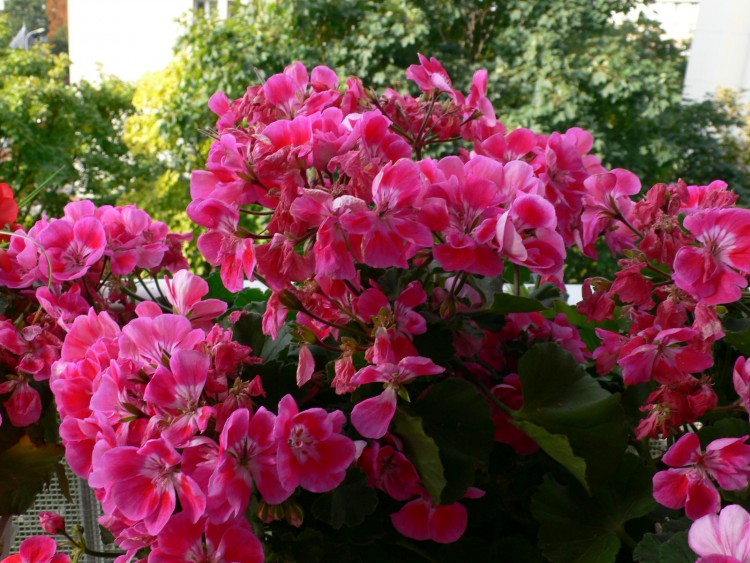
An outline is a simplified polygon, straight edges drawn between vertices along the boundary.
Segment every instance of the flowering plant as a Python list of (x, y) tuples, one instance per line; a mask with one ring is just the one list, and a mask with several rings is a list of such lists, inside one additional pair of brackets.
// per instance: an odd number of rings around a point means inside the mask
[(62, 218), (41, 218), (27, 233), (16, 222), (19, 206), (9, 185), (0, 183), (0, 227), (8, 227), (1, 232), (8, 249), (0, 249), (0, 426), (0, 534), (14, 514), (21, 514), (30, 507), (38, 493), (55, 473), (63, 482), (66, 475), (59, 464), (64, 452), (59, 442), (77, 431), (68, 424), (59, 426), (53, 392), (59, 392), (58, 404), (75, 404), (78, 409), (88, 401), (87, 388), (50, 384), (54, 364), (69, 354), (74, 342), (66, 337), (77, 318), (90, 310), (106, 312), (112, 323), (124, 323), (135, 316), (136, 291), (142, 275), (167, 269), (178, 270), (188, 265), (179, 248), (186, 235), (169, 233), (166, 224), (152, 220), (147, 213), (132, 206), (96, 208), (91, 202), (69, 203)]
[[(95, 488), (105, 514), (101, 520), (122, 552), (116, 560), (179, 561), (450, 561), (657, 561), (746, 561), (747, 550), (732, 523), (744, 527), (750, 466), (750, 364), (749, 309), (744, 300), (750, 266), (750, 211), (735, 207), (736, 197), (720, 180), (707, 186), (657, 184), (640, 197), (641, 181), (626, 169), (607, 170), (592, 153), (592, 135), (578, 128), (545, 136), (523, 128), (509, 132), (497, 118), (486, 93), (487, 71), (477, 71), (468, 95), (457, 90), (439, 61), (422, 57), (406, 74), (422, 91), (418, 98), (388, 90), (378, 96), (353, 77), (342, 87), (334, 70), (295, 63), (235, 101), (218, 92), (208, 103), (219, 118), (206, 168), (193, 172), (189, 216), (205, 229), (197, 246), (220, 274), (206, 281), (182, 269), (166, 280), (165, 299), (138, 304), (127, 318), (99, 306), (63, 319), (64, 341), (50, 372), (68, 463)], [(586, 279), (578, 308), (565, 304), (564, 266), (572, 248), (593, 260), (601, 241), (621, 260), (613, 278)], [(40, 238), (61, 288), (102, 257), (82, 250), (69, 262), (57, 234)], [(95, 211), (80, 202), (69, 209), (69, 240)], [(8, 253), (17, 275), (24, 276), (21, 250)], [(245, 287), (254, 276), (269, 290)], [(653, 445), (669, 448), (663, 456), (650, 453)]]

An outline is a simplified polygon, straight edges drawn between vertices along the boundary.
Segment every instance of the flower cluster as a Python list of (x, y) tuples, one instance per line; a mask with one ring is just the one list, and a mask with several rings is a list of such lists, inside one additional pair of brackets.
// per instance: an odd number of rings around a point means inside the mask
[[(120, 207), (104, 206), (97, 208), (90, 200), (67, 204), (62, 218), (41, 218), (26, 232), (19, 226), (7, 234), (10, 247), (1, 251), (3, 266), (0, 270), (0, 287), (9, 288), (18, 318), (0, 317), (0, 346), (2, 353), (3, 374), (0, 378), (0, 395), (5, 395), (3, 406), (9, 420), (15, 427), (27, 427), (38, 421), (43, 411), (39, 384), (49, 380), (53, 363), (60, 358), (64, 338), (77, 317), (86, 313), (91, 305), (100, 311), (111, 311), (119, 321), (133, 316), (133, 279), (142, 272), (157, 272), (165, 268), (172, 270), (188, 265), (180, 250), (180, 242), (185, 236), (169, 232), (166, 223), (153, 221), (147, 213), (133, 206)], [(1, 219), (15, 220), (15, 213), (6, 213)]]
[(262, 561), (262, 548), (244, 516), (254, 490), (267, 504), (280, 505), (299, 487), (317, 493), (337, 488), (355, 457), (355, 442), (340, 433), (346, 420), (341, 412), (310, 408), (302, 412), (289, 394), (278, 403), (278, 416), (263, 407), (255, 408), (253, 398), (264, 394), (259, 378), (246, 383), (239, 376), (242, 366), (257, 361), (250, 348), (233, 341), (231, 330), (207, 322), (224, 313), (226, 305), (211, 299), (200, 301), (209, 290), (205, 281), (184, 270), (174, 275), (168, 295), (177, 314), (164, 313), (152, 302), (136, 306), (137, 317), (120, 328), (107, 313), (92, 310), (74, 321), (64, 341), (61, 360), (55, 363), (51, 383), (62, 421), (60, 432), (71, 468), (95, 488), (105, 512), (103, 521), (131, 557), (143, 547), (152, 547), (152, 560), (169, 561), (183, 553), (212, 557), (217, 550), (242, 554), (238, 561)]
[[(666, 455), (650, 465), (646, 495), (696, 521), (689, 544), (708, 561), (745, 552), (709, 539), (737, 509), (722, 508), (721, 491), (743, 490), (750, 481), (750, 446), (744, 437), (720, 437), (702, 445), (693, 423), (750, 411), (750, 368), (742, 355), (733, 365), (734, 403), (716, 383), (735, 362), (724, 338), (730, 325), (743, 327), (750, 310), (742, 301), (749, 273), (750, 211), (735, 207), (736, 197), (722, 181), (703, 186), (657, 184), (641, 196), (641, 180), (625, 169), (608, 170), (592, 152), (593, 137), (579, 127), (545, 136), (524, 128), (508, 131), (488, 100), (486, 71), (477, 71), (467, 94), (456, 89), (439, 61), (421, 56), (406, 75), (422, 92), (416, 97), (389, 90), (378, 96), (354, 76), (341, 85), (334, 70), (295, 63), (234, 100), (219, 92), (208, 103), (218, 118), (205, 170), (193, 171), (188, 215), (204, 229), (197, 245), (233, 296), (218, 301), (205, 281), (184, 269), (177, 236), (136, 208), (96, 208), (88, 202), (69, 204), (62, 219), (40, 221), (27, 233), (17, 230), (4, 257), (0, 280), (10, 288), (29, 288), (44, 311), (20, 331), (11, 318), (0, 320), (0, 341), (13, 374), (0, 384), (8, 415), (16, 426), (37, 420), (33, 383), (48, 380), (62, 421), (60, 432), (70, 466), (94, 488), (104, 510), (103, 519), (127, 561), (260, 561), (275, 550), (290, 559), (289, 530), (309, 523), (311, 542), (321, 522), (337, 530), (368, 522), (368, 533), (347, 544), (414, 545), (411, 540), (449, 544), (471, 534), (487, 534), (490, 511), (473, 521), (470, 509), (511, 500), (515, 481), (499, 474), (515, 463), (521, 472), (560, 463), (577, 479), (564, 495), (555, 493), (559, 467), (537, 478), (533, 515), (546, 548), (552, 545), (549, 518), (557, 526), (555, 510), (595, 503), (620, 494), (605, 487), (619, 475), (649, 462), (630, 454), (649, 437), (674, 441)], [(571, 249), (593, 260), (604, 246), (620, 260), (612, 279), (587, 279), (577, 313), (563, 303), (565, 264)], [(165, 268), (173, 272), (162, 300), (133, 305), (124, 277)], [(261, 297), (244, 286), (255, 277), (270, 290)], [(575, 560), (568, 544), (547, 558)]]

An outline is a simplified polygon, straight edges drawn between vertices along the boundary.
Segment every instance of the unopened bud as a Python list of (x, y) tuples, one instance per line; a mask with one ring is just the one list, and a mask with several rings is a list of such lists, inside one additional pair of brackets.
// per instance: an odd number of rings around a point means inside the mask
[(39, 514), (40, 526), (47, 533), (53, 535), (64, 534), (65, 530), (65, 518), (54, 512), (46, 511)]

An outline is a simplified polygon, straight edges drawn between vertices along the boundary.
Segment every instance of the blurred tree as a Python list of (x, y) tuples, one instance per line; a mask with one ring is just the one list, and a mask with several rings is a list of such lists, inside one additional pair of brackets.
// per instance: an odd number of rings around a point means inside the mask
[[(113, 203), (119, 194), (141, 182), (151, 185), (147, 170), (129, 151), (122, 138), (124, 120), (133, 110), (132, 103), (133, 87), (118, 80), (106, 78), (97, 86), (85, 82), (75, 85), (68, 84), (68, 56), (51, 54), (47, 45), (38, 45), (27, 51), (0, 47), (0, 181), (10, 184), (22, 197), (55, 173), (53, 183), (58, 189), (46, 188), (35, 200), (49, 214), (58, 214), (71, 197), (89, 197), (100, 203)], [(8, 34), (9, 25), (0, 25), (0, 37)]]
[(8, 24), (11, 30), (14, 35), (25, 24), (28, 30), (40, 28), (49, 29), (49, 20), (47, 14), (47, 4), (46, 0), (5, 0), (5, 6), (4, 13), (8, 20)]

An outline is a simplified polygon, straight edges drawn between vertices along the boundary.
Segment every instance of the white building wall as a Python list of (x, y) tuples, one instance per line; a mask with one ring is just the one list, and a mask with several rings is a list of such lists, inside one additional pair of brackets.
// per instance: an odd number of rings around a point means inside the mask
[(683, 94), (685, 98), (699, 100), (714, 93), (720, 88), (728, 88), (740, 90), (750, 90), (750, 0), (702, 0), (688, 64)]
[(77, 82), (82, 80), (97, 81), (101, 73), (114, 75), (126, 81), (136, 81), (146, 73), (162, 69), (172, 60), (174, 45), (182, 30), (176, 20), (194, 7), (194, 0), (68, 0), (69, 52), (72, 63), (71, 70), (71, 82)]

